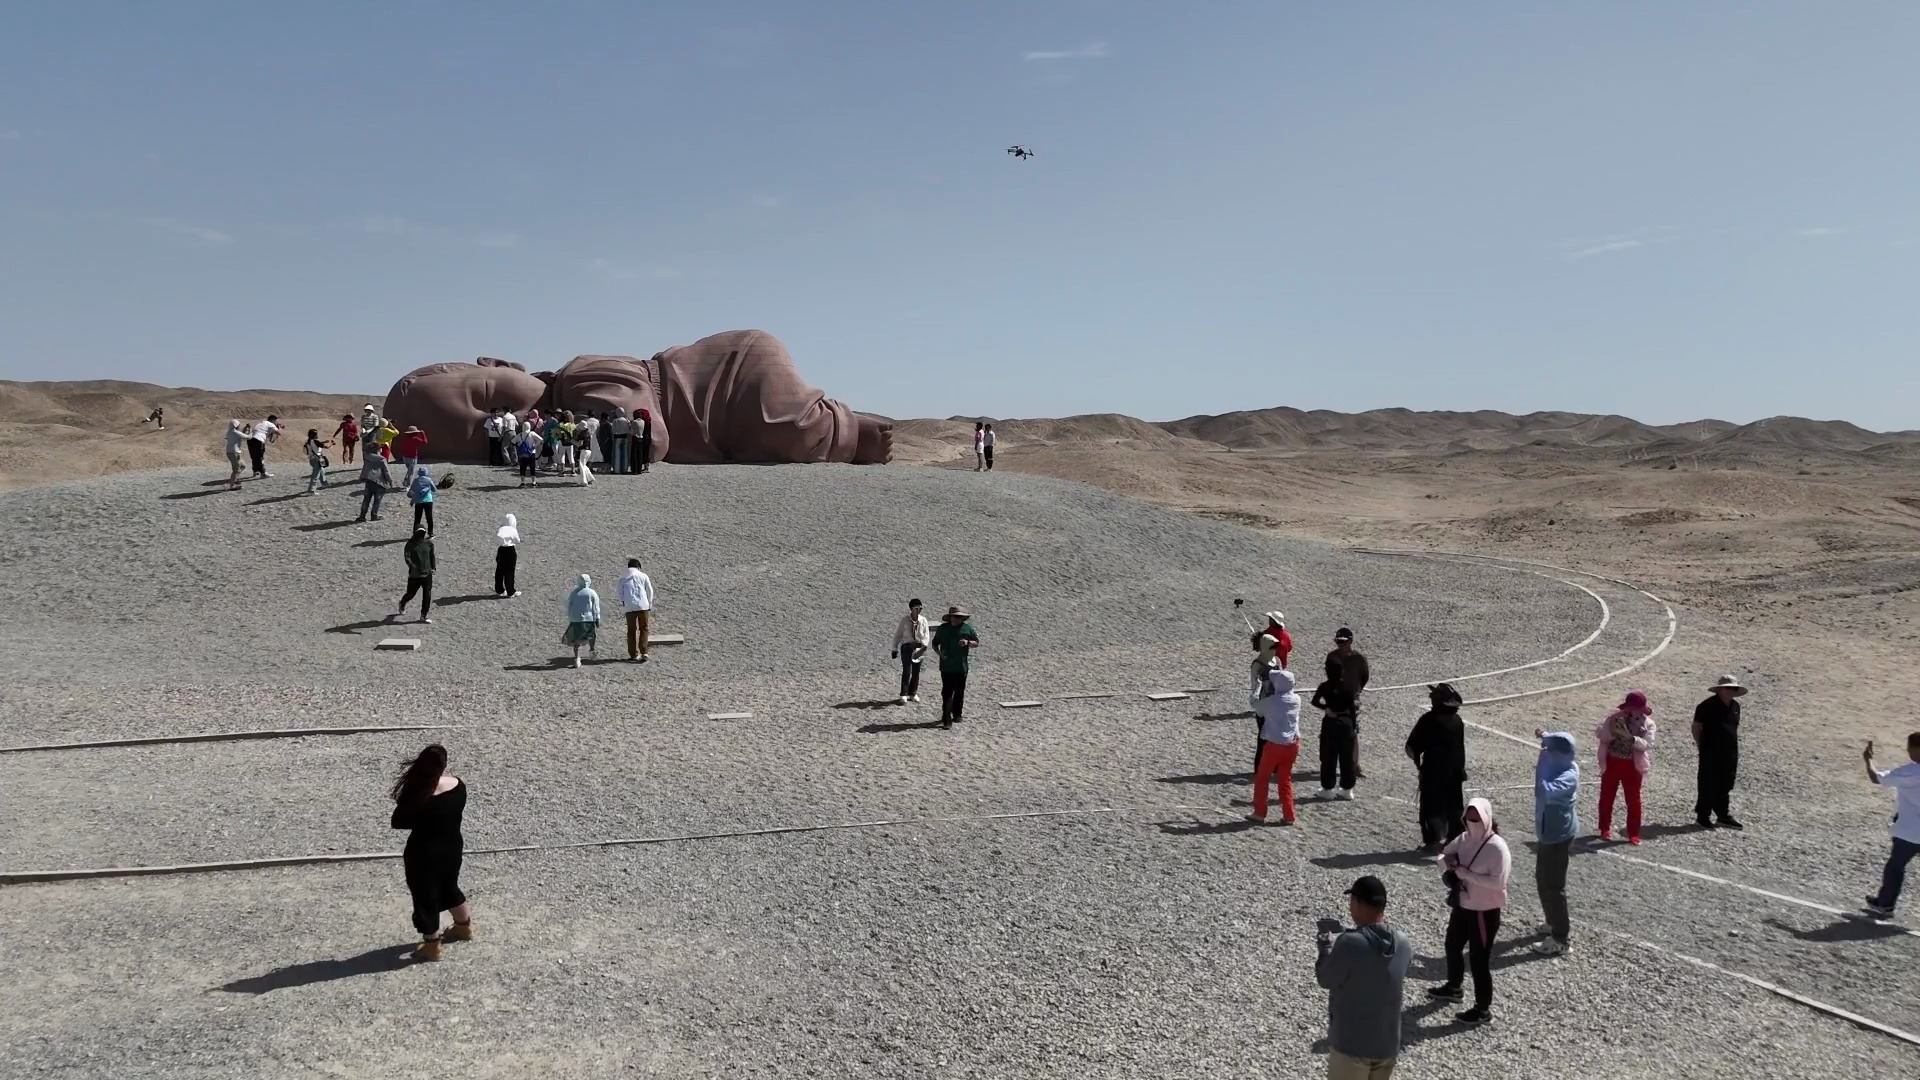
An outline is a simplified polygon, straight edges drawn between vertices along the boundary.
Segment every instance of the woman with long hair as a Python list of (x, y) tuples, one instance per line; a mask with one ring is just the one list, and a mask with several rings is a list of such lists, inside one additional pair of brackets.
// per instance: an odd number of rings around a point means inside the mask
[(1448, 883), (1451, 912), (1445, 938), (1446, 983), (1429, 989), (1430, 996), (1445, 1001), (1461, 1001), (1464, 968), (1470, 967), (1474, 992), (1473, 1007), (1455, 1017), (1461, 1024), (1476, 1025), (1489, 1021), (1493, 991), (1490, 961), (1492, 944), (1497, 935), (1506, 898), (1511, 864), (1510, 850), (1497, 825), (1490, 799), (1470, 799), (1463, 816), (1464, 830), (1444, 847), (1442, 855), (1443, 879)]
[[(446, 771), (449, 757), (443, 745), (431, 743), (407, 764), (389, 792), (396, 805), (391, 819), (392, 828), (411, 830), (402, 855), (405, 878), (412, 901), (412, 922), (424, 939), (411, 955), (418, 961), (439, 961), (442, 940), (467, 941), (473, 934), (470, 908), (458, 883), (463, 853), (462, 818), (468, 793), (463, 781)], [(442, 931), (439, 914), (451, 912), (453, 924)]]

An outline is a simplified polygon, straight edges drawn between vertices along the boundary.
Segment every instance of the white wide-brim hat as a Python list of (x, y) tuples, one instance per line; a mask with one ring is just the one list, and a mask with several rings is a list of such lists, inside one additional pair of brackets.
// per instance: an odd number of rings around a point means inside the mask
[(1716, 691), (1723, 689), (1732, 690), (1735, 697), (1743, 696), (1749, 689), (1744, 687), (1734, 675), (1723, 675), (1717, 679), (1712, 689)]

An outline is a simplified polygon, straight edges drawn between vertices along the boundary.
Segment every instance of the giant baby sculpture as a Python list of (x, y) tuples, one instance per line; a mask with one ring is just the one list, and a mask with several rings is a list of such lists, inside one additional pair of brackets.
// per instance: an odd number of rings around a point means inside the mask
[(486, 460), (485, 419), (490, 408), (501, 407), (523, 417), (529, 408), (597, 413), (623, 408), (633, 417), (645, 408), (653, 419), (653, 460), (679, 464), (819, 462), (886, 463), (891, 457), (891, 425), (858, 413), (803, 382), (783, 344), (760, 330), (723, 332), (661, 352), (646, 361), (624, 356), (580, 355), (556, 372), (528, 373), (520, 365), (484, 358), (473, 364), (441, 363), (416, 369), (396, 382), (385, 401), (385, 414), (400, 426), (416, 425), (430, 434), (433, 454), (456, 460)]

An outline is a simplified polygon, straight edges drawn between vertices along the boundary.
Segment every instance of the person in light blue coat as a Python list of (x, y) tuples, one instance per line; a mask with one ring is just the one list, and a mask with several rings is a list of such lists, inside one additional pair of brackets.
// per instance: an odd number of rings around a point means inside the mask
[(1570, 927), (1566, 889), (1571, 846), (1579, 828), (1576, 806), (1579, 792), (1579, 771), (1575, 742), (1572, 734), (1535, 729), (1541, 745), (1535, 775), (1536, 882), (1546, 923), (1544, 936), (1534, 948), (1545, 955), (1559, 955), (1567, 949)]
[(434, 534), (434, 504), (437, 486), (431, 475), (429, 466), (419, 465), (408, 484), (409, 497), (414, 509), (414, 530), (421, 529), (423, 520), (429, 538)]
[(590, 576), (584, 573), (579, 576), (576, 588), (569, 594), (567, 603), (569, 623), (563, 637), (563, 644), (570, 646), (573, 652), (573, 667), (582, 667), (581, 649), (584, 645), (590, 652), (597, 652), (597, 629), (601, 619), (600, 597), (592, 588)]

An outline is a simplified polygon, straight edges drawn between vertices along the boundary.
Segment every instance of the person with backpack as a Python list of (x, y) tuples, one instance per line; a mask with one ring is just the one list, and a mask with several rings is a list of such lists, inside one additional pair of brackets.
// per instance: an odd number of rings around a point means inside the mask
[(542, 445), (542, 440), (534, 425), (530, 423), (522, 423), (516, 446), (516, 454), (518, 465), (518, 487), (537, 486), (537, 468), (538, 458)]
[(1449, 885), (1448, 901), (1451, 912), (1445, 936), (1446, 982), (1429, 990), (1429, 996), (1445, 1001), (1462, 1001), (1465, 970), (1470, 968), (1474, 986), (1474, 1005), (1456, 1016), (1456, 1021), (1473, 1027), (1488, 1022), (1493, 994), (1491, 954), (1506, 901), (1511, 865), (1510, 849), (1500, 833), (1490, 800), (1476, 797), (1467, 804), (1460, 833), (1442, 849), (1443, 880)]

